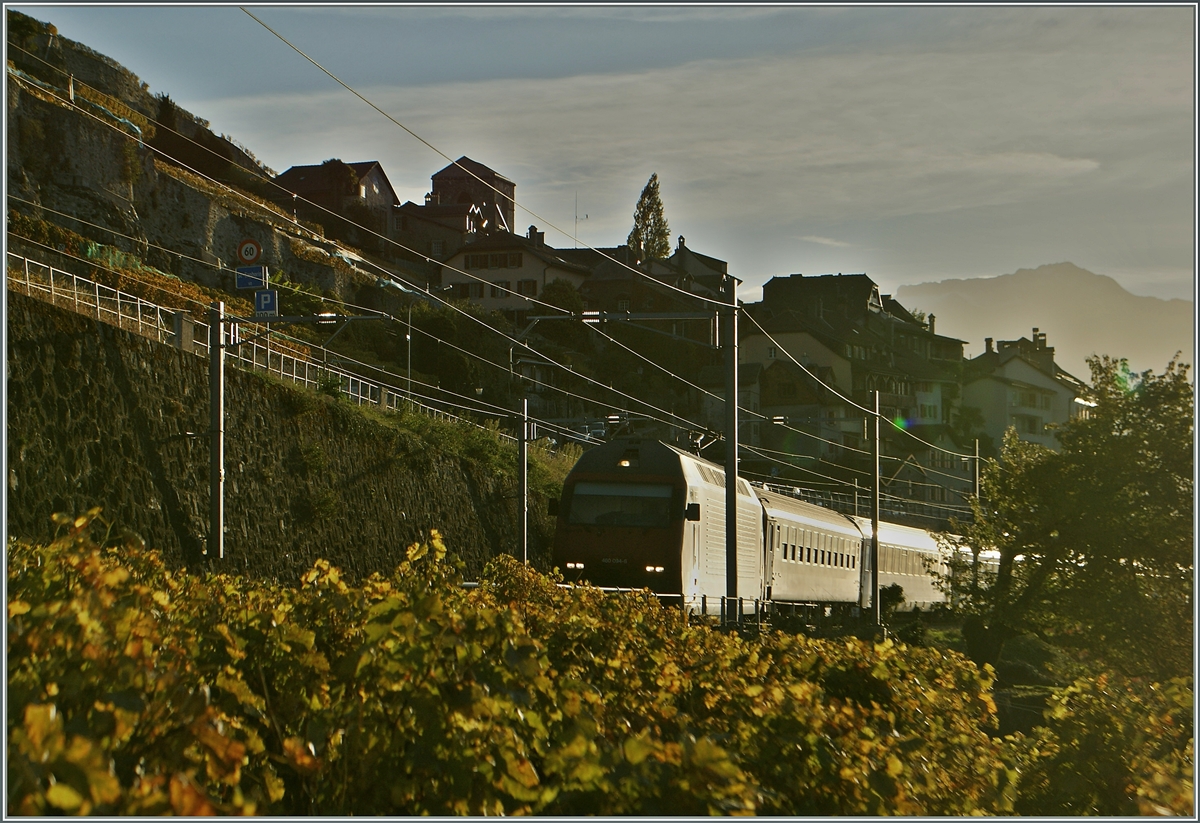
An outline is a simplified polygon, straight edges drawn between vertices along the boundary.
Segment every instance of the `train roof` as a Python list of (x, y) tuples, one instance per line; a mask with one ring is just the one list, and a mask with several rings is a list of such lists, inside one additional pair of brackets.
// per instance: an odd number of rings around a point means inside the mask
[(861, 539), (863, 534), (853, 521), (845, 515), (817, 505), (789, 497), (786, 495), (761, 489), (754, 490), (769, 516), (794, 522), (801, 522), (844, 534), (855, 539)]
[[(927, 551), (935, 551), (939, 549), (937, 542), (929, 532), (922, 529), (881, 521), (880, 526), (879, 538), (881, 543), (921, 549)], [(869, 539), (872, 534), (872, 528), (871, 519), (853, 516), (851, 518), (859, 527), (864, 537)]]

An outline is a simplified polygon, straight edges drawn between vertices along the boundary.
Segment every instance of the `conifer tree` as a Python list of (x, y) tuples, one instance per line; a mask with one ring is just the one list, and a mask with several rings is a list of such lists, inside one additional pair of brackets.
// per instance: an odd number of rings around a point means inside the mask
[(633, 226), (627, 240), (630, 249), (634, 251), (639, 261), (654, 259), (664, 259), (670, 255), (670, 231), (659, 192), (659, 181), (656, 173), (653, 173), (642, 191), (635, 209)]

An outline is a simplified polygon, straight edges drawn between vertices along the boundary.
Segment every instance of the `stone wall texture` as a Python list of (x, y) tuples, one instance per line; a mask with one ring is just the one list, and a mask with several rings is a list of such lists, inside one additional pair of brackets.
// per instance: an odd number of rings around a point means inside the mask
[[(171, 565), (225, 570), (293, 582), (320, 557), (341, 568), (353, 580), (395, 568), (406, 546), (440, 529), (450, 549), (466, 561), (468, 576), (476, 575), (490, 556), (517, 551), (515, 460), (512, 472), (497, 471), (494, 463), (445, 453), (412, 433), (365, 415), (346, 402), (232, 368), (226, 368), (226, 533), (224, 562), (205, 553), (209, 513), (208, 360), (9, 290), (7, 310), (7, 528), (9, 536), (44, 542), (54, 535), (52, 513), (78, 514), (102, 505), (105, 519), (161, 552)], [(530, 495), (530, 560), (538, 567), (547, 568), (554, 522), (547, 517), (545, 499)]]

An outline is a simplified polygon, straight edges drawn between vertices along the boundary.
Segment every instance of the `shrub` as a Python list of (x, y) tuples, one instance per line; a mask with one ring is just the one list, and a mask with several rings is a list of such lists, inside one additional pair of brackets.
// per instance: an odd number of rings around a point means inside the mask
[[(348, 587), (338, 570), (318, 560), (296, 589), (225, 574), (180, 574), (136, 544), (113, 548), (96, 510), (79, 519), (58, 518), (66, 533), (47, 548), (10, 542), (8, 567), (9, 813), (196, 814), (205, 812), (338, 815), (361, 814), (954, 814), (1010, 812), (1022, 757), (1035, 764), (1028, 801), (1036, 810), (1071, 751), (1083, 751), (1085, 725), (1099, 723), (1110, 684), (1066, 697), (1057, 738), (1034, 743), (994, 739), (990, 679), (958, 654), (857, 641), (818, 641), (777, 632), (748, 638), (696, 625), (646, 592), (611, 596), (590, 588), (566, 588), (505, 556), (490, 563), (476, 590), (461, 587), (461, 569), (435, 532), (428, 543), (412, 545), (395, 572)], [(1146, 734), (1172, 731), (1161, 739), (1113, 736), (1114, 745), (1129, 745), (1131, 784), (1145, 803), (1179, 812), (1183, 788), (1190, 790), (1190, 747), (1181, 744), (1191, 692), (1177, 689), (1126, 703)]]
[(1046, 726), (1036, 728), (1028, 741), (1028, 763), (1017, 810), (1022, 813), (1044, 815), (1080, 814), (1097, 815), (1127, 815), (1150, 814), (1192, 817), (1194, 777), (1193, 692), (1191, 681), (1180, 678), (1161, 684), (1126, 678), (1111, 673), (1088, 679), (1080, 679), (1054, 697), (1046, 713)]

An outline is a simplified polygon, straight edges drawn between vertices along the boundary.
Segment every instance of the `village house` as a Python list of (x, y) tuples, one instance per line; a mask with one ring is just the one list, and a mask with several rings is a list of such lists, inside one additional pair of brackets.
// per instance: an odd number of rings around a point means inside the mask
[[(764, 376), (775, 385), (762, 390), (764, 414), (788, 419), (788, 426), (775, 432), (790, 446), (782, 450), (852, 469), (864, 469), (869, 445), (862, 408), (871, 409), (878, 390), (881, 416), (892, 423), (883, 428), (883, 453), (895, 471), (908, 460), (921, 478), (890, 474), (888, 479), (920, 501), (961, 500), (960, 490), (970, 482), (970, 474), (959, 459), (949, 459), (920, 441), (956, 451), (964, 449), (951, 425), (960, 398), (959, 378), (963, 341), (935, 334), (935, 317), (922, 323), (863, 274), (775, 277), (764, 285), (762, 302), (746, 306), (747, 317), (740, 326), (739, 363), (764, 365)], [(788, 409), (783, 392), (794, 392), (806, 401)], [(787, 429), (802, 429), (808, 437)]]
[(483, 164), (464, 156), (453, 163), (432, 175), (432, 189), (426, 204), (442, 206), (454, 204), (475, 206), (479, 213), (479, 223), (476, 228), (481, 232), (498, 231), (511, 233), (515, 231), (515, 183)]
[(986, 338), (984, 353), (966, 363), (963, 390), (963, 403), (981, 410), (984, 422), (984, 430), (998, 448), (1007, 427), (1014, 427), (1021, 439), (1054, 449), (1058, 448), (1053, 429), (1077, 417), (1087, 415), (1090, 404), (1085, 398), (1086, 384), (1055, 364), (1053, 347), (1047, 345), (1046, 334), (1035, 327), (1031, 339), (1023, 337), (1014, 341), (1000, 341), (993, 349), (993, 338)]
[(562, 280), (579, 289), (591, 275), (591, 268), (562, 258), (558, 250), (545, 245), (543, 233), (530, 226), (525, 237), (503, 231), (483, 234), (444, 260), (441, 269), (441, 285), (450, 291), (454, 299), (471, 301), (487, 309), (502, 312), (516, 325), (523, 325), (529, 315), (547, 313), (530, 298), (540, 298), (548, 285), (556, 280)]
[[(293, 166), (275, 178), (275, 183), (294, 196), (289, 204), (284, 196), (278, 199), (281, 205), (292, 207), (295, 217), (323, 224), (331, 235), (364, 245), (382, 246), (377, 236), (372, 243), (371, 234), (389, 238), (392, 229), (391, 212), (400, 201), (378, 161), (348, 163), (333, 158), (319, 165)], [(367, 231), (360, 231), (354, 224), (364, 227)]]

